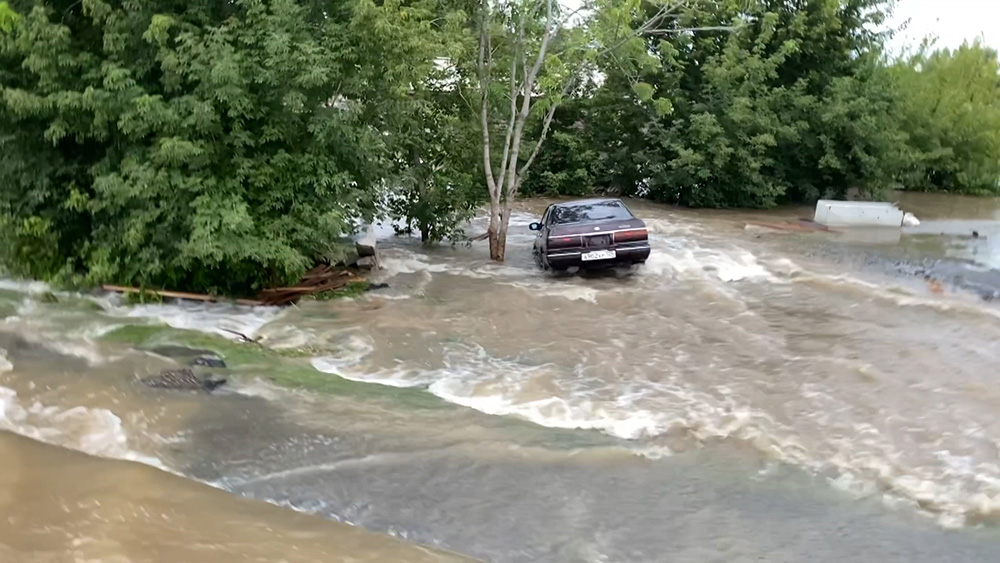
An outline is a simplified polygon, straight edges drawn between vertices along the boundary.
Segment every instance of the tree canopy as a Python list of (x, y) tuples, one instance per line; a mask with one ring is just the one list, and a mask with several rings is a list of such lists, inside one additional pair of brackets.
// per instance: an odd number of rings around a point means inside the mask
[(48, 1), (13, 2), (18, 19), (0, 38), (0, 144), (5, 156), (0, 167), (0, 216), (4, 265), (18, 273), (44, 278), (59, 277), (239, 292), (293, 280), (319, 258), (336, 258), (338, 238), (350, 231), (354, 221), (375, 216), (386, 156), (382, 111), (406, 94), (414, 66), (408, 48), (420, 39), (422, 21), (409, 20), (402, 4), (361, 1), (335, 5), (291, 0), (215, 2)]
[(976, 41), (953, 51), (945, 49), (931, 52), (930, 45), (925, 45), (915, 54), (898, 62), (892, 67), (902, 98), (899, 114), (900, 125), (908, 134), (913, 161), (904, 183), (907, 189), (988, 195), (1000, 195), (1000, 79), (997, 52)]

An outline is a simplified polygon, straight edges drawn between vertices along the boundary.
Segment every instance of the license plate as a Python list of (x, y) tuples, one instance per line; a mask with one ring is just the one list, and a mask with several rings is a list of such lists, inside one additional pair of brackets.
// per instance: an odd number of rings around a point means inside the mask
[(580, 256), (582, 261), (589, 261), (613, 259), (616, 258), (616, 250), (600, 250), (598, 251), (593, 251), (584, 253)]

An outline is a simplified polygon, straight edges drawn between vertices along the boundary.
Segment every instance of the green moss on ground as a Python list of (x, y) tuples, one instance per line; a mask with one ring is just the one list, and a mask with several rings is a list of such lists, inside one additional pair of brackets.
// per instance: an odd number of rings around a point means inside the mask
[(104, 335), (103, 340), (132, 346), (139, 349), (151, 349), (159, 346), (172, 345), (212, 351), (227, 362), (230, 369), (248, 376), (260, 378), (286, 388), (372, 400), (385, 399), (419, 408), (455, 408), (447, 403), (419, 389), (396, 388), (382, 385), (351, 381), (335, 375), (317, 371), (307, 360), (316, 354), (306, 350), (282, 350), (269, 348), (259, 344), (235, 342), (221, 336), (196, 331), (177, 329), (163, 325), (125, 325)]

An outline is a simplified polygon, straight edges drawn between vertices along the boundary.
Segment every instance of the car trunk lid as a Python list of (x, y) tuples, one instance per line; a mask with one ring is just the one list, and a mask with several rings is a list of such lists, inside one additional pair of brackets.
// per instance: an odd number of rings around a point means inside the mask
[(607, 248), (620, 241), (615, 238), (623, 238), (620, 233), (630, 233), (628, 238), (633, 240), (646, 238), (644, 221), (636, 218), (630, 219), (619, 219), (596, 222), (584, 222), (553, 226), (550, 231), (549, 238), (549, 247), (562, 248)]

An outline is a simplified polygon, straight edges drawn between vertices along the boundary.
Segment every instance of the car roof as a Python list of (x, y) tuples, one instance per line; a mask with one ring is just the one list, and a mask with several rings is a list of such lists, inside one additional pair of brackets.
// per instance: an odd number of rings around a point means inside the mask
[(624, 205), (622, 201), (618, 198), (591, 198), (587, 199), (581, 199), (568, 202), (561, 202), (553, 204), (552, 207), (572, 207), (582, 205), (589, 205), (599, 203), (616, 203)]

